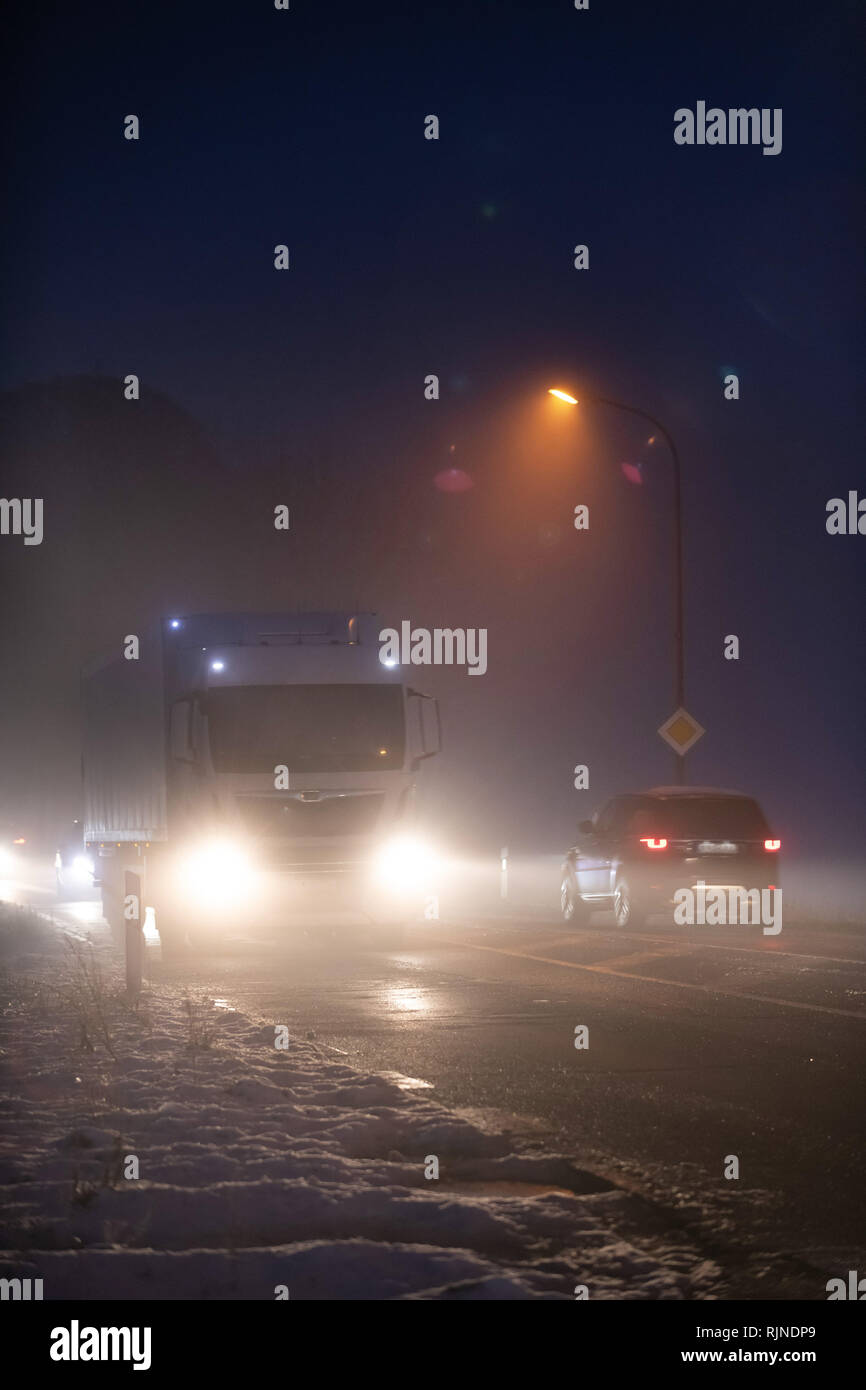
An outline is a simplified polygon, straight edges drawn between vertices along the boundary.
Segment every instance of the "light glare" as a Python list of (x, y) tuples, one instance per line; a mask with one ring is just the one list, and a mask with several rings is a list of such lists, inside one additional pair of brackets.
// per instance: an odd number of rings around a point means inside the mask
[(214, 841), (201, 846), (188, 854), (180, 863), (179, 876), (181, 884), (187, 895), (199, 903), (215, 907), (236, 905), (250, 897), (254, 883), (254, 873), (248, 856), (240, 846), (229, 841)]
[(429, 886), (429, 881), (438, 861), (430, 846), (414, 838), (400, 837), (383, 845), (377, 853), (374, 863), (376, 877), (382, 885), (395, 892), (419, 891)]

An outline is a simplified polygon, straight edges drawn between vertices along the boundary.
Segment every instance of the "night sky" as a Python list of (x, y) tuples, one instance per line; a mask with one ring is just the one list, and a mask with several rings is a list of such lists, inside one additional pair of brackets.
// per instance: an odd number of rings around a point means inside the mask
[[(564, 849), (577, 822), (613, 793), (671, 780), (671, 756), (655, 732), (673, 708), (671, 468), (664, 446), (639, 422), (601, 406), (559, 407), (546, 388), (591, 389), (659, 415), (677, 441), (685, 471), (686, 705), (709, 731), (688, 760), (688, 779), (753, 791), (793, 854), (863, 854), (864, 536), (828, 536), (826, 501), (866, 487), (859, 407), (863, 115), (854, 91), (863, 27), (857, 5), (590, 3), (354, 4), (180, 4), (10, 6), (3, 83), (6, 179), (0, 396), (3, 496), (45, 498), (43, 545), (1, 536), (0, 819), (76, 813), (79, 668), (160, 612), (345, 607), (379, 610), (384, 623), (488, 628), (488, 674), (413, 670), (415, 684), (441, 696), (446, 754), (427, 767), (429, 812), (468, 844)], [(783, 149), (676, 146), (673, 111), (697, 104), (783, 108)], [(433, 479), (457, 467), (473, 487), (445, 493)], [(589, 764), (590, 791), (572, 790), (574, 764)], [(141, 376), (141, 401), (123, 400), (123, 377)], [(291, 507), (291, 531), (273, 530), (276, 504)], [(723, 376), (739, 374), (740, 400), (724, 400)], [(725, 635), (740, 636), (740, 661), (723, 660)], [(290, 246), (291, 270), (273, 269), (276, 244)], [(573, 269), (575, 244), (590, 246), (590, 270)], [(140, 141), (122, 137), (127, 113), (141, 118)], [(572, 528), (577, 503), (590, 506), (590, 530)], [(423, 399), (427, 374), (440, 375), (441, 399)], [(440, 140), (424, 140), (424, 116), (439, 116)]]

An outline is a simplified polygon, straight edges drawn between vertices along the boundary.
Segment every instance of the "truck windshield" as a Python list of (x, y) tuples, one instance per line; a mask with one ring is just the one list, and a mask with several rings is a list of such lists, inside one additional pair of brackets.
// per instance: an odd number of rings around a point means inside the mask
[(221, 687), (209, 689), (204, 709), (207, 714), (211, 755), (216, 771), (232, 773), (273, 773), (275, 766), (284, 765), (292, 772), (362, 772), (400, 769), (404, 758), (404, 720), (402, 688), (369, 684), (310, 684)]

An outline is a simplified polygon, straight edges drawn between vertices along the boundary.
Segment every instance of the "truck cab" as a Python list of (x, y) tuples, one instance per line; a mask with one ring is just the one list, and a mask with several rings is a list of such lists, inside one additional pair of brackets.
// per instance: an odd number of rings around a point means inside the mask
[[(367, 918), (390, 920), (419, 912), (428, 889), (429, 857), (414, 827), (416, 773), (422, 762), (440, 748), (436, 701), (405, 685), (401, 670), (380, 661), (379, 626), (375, 614), (208, 614), (166, 617), (137, 662), (111, 662), (117, 700), (110, 716), (107, 698), (95, 698), (108, 723), (116, 722), (118, 710), (128, 709), (135, 731), (122, 754), (123, 734), (91, 720), (90, 747), (102, 745), (95, 765), (113, 785), (100, 810), (92, 795), (86, 837), (100, 855), (115, 900), (120, 892), (119, 867), (137, 869), (163, 941), (194, 933), (200, 937), (233, 917), (291, 918), (311, 909), (353, 909)], [(110, 765), (106, 746), (113, 745), (127, 777)]]

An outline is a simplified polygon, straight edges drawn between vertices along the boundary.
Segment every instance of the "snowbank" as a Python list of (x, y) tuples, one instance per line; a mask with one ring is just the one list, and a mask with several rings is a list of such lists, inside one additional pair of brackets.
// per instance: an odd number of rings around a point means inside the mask
[[(593, 1298), (679, 1299), (711, 1296), (719, 1271), (701, 1262), (684, 1241), (661, 1235), (641, 1202), (559, 1156), (511, 1152), (511, 1140), (484, 1131), (420, 1093), (406, 1091), (386, 1076), (356, 1072), (318, 1043), (290, 1036), (287, 1051), (275, 1047), (275, 1029), (175, 987), (150, 988), (135, 1012), (124, 1005), (113, 953), (31, 922), (0, 934), (7, 963), (0, 1169), (0, 1277), (42, 1278), (45, 1299), (274, 1299), (282, 1288), (291, 1299), (573, 1299), (578, 1284)], [(439, 1179), (427, 1176), (437, 1159)]]

